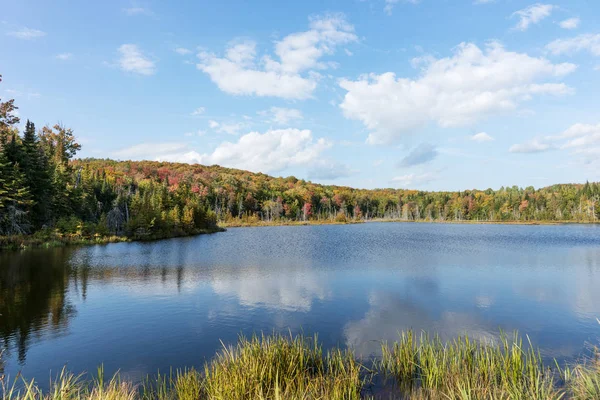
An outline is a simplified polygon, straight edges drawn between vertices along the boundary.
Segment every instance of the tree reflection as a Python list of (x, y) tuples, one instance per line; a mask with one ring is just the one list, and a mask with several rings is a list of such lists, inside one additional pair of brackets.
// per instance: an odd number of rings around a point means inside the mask
[[(17, 255), (9, 253), (0, 254), (0, 337), (2, 341), (2, 347), (7, 353), (16, 350), (21, 364), (25, 362), (27, 350), (33, 340), (46, 333), (60, 333), (66, 330), (69, 320), (75, 313), (75, 309), (67, 299), (70, 278), (72, 270), (67, 261), (72, 250), (63, 248), (41, 251), (30, 251)], [(81, 284), (86, 285), (83, 278)]]

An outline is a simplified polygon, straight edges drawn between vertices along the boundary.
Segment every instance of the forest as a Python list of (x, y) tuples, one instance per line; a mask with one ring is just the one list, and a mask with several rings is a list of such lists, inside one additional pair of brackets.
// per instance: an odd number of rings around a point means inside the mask
[(105, 159), (75, 159), (81, 147), (71, 129), (59, 124), (38, 129), (27, 119), (22, 133), (18, 128), (20, 121), (14, 99), (2, 102), (0, 98), (0, 247), (7, 247), (34, 235), (40, 243), (52, 240), (85, 240), (102, 241), (126, 239), (152, 239), (218, 231), (218, 224), (226, 226), (295, 223), (339, 223), (375, 220), (419, 221), (532, 222), (597, 222), (600, 217), (600, 183), (560, 184), (538, 189), (533, 188), (503, 187), (497, 190), (468, 190), (452, 192), (433, 192), (387, 188), (369, 190), (318, 184), (292, 177), (276, 177), (218, 166), (207, 166), (149, 161), (116, 161)]

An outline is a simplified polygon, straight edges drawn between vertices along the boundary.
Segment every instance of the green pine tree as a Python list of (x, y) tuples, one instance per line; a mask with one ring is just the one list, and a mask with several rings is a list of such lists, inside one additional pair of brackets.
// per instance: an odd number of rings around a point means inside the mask
[(17, 162), (11, 167), (10, 163), (6, 163), (2, 174), (5, 180), (3, 184), (5, 192), (3, 206), (0, 217), (0, 233), (5, 235), (24, 234), (30, 233), (31, 225), (28, 216), (28, 211), (32, 203), (31, 197), (24, 173), (21, 170)]
[(49, 166), (47, 158), (41, 146), (33, 123), (28, 120), (26, 126), (23, 136), (22, 142), (23, 162), (23, 167), (26, 178), (27, 184), (31, 192), (33, 202), (31, 215), (31, 219), (36, 229), (48, 222), (51, 212), (50, 208), (51, 204), (51, 182), (49, 172)]

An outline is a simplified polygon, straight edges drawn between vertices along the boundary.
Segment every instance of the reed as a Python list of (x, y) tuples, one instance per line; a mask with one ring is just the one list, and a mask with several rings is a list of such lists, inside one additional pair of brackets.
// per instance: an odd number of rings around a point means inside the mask
[(325, 356), (316, 336), (312, 338), (275, 335), (273, 336), (255, 336), (250, 339), (241, 337), (236, 347), (225, 347), (205, 369), (205, 393), (208, 399), (234, 400), (239, 399), (359, 399), (363, 383), (361, 379), (362, 366), (358, 363), (351, 352), (337, 349), (329, 352)]
[[(389, 345), (382, 343), (382, 357), (368, 367), (361, 364), (350, 350), (333, 349), (325, 352), (316, 337), (272, 335), (266, 336), (240, 337), (237, 345), (224, 346), (201, 371), (190, 369), (172, 371), (168, 374), (159, 374), (140, 383), (123, 380), (118, 373), (106, 381), (103, 369), (99, 368), (94, 378), (87, 380), (64, 369), (52, 381), (47, 391), (42, 392), (34, 381), (28, 381), (20, 377), (12, 381), (0, 374), (0, 400), (205, 400), (300, 400), (409, 399), (523, 399), (556, 400), (561, 399), (600, 400), (600, 360), (596, 356), (579, 364), (562, 368), (557, 364), (550, 367), (544, 365), (539, 353), (528, 340), (524, 342), (518, 335), (509, 336), (502, 334), (497, 342), (481, 342), (462, 336), (446, 343), (437, 336), (417, 335), (410, 331), (401, 334), (398, 341)], [(370, 383), (376, 373), (384, 378), (379, 391)]]
[(382, 347), (382, 357), (379, 370), (384, 375), (395, 378), (399, 388), (418, 398), (487, 399), (505, 398), (516, 399), (561, 399), (565, 393), (557, 387), (556, 373), (544, 366), (539, 354), (528, 341), (526, 345), (516, 334), (510, 339), (502, 333), (498, 344), (475, 341), (466, 336), (445, 343), (437, 336), (431, 337), (423, 333), (417, 341), (413, 332), (402, 333), (399, 341), (390, 346), (384, 343)]

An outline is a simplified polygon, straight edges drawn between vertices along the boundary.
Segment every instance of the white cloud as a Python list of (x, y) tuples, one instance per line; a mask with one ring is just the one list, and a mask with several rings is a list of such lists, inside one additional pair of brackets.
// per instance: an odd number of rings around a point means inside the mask
[(301, 111), (297, 109), (277, 107), (272, 107), (268, 110), (259, 112), (260, 115), (267, 116), (269, 117), (269, 122), (280, 125), (288, 125), (290, 122), (295, 121), (302, 120), (303, 116)]
[(518, 30), (524, 31), (528, 29), (530, 25), (539, 23), (544, 19), (551, 15), (552, 11), (556, 8), (556, 6), (548, 4), (537, 3), (524, 9), (517, 11), (513, 13), (513, 17), (519, 17), (519, 22), (514, 28)]
[(570, 151), (572, 155), (578, 156), (584, 163), (600, 163), (600, 124), (595, 125), (578, 123), (569, 128), (557, 137), (552, 137), (552, 139), (561, 140), (566, 140), (560, 144), (560, 149)]
[(183, 55), (187, 55), (192, 53), (192, 51), (186, 48), (180, 47), (178, 47), (173, 50), (178, 54)]
[(237, 135), (243, 129), (247, 126), (245, 123), (230, 122), (220, 123), (211, 119), (209, 122), (209, 127), (219, 133), (226, 133), (232, 135)]
[(280, 97), (290, 99), (305, 99), (311, 97), (320, 77), (317, 70), (329, 68), (329, 64), (320, 61), (323, 56), (333, 53), (338, 45), (346, 44), (357, 40), (353, 26), (348, 23), (342, 15), (330, 15), (310, 19), (310, 27), (308, 31), (290, 34), (274, 44), (277, 60), (268, 54), (257, 60), (256, 43), (248, 40), (230, 45), (222, 58), (212, 53), (204, 52), (199, 53), (200, 62), (197, 67), (208, 75), (222, 91), (230, 94)]
[(578, 123), (573, 125), (558, 135), (548, 136), (541, 139), (537, 138), (525, 143), (513, 145), (510, 149), (511, 152), (530, 153), (541, 152), (549, 150), (559, 150), (566, 151), (584, 164), (590, 164), (596, 167), (600, 166), (600, 124), (588, 124)]
[(480, 132), (470, 137), (470, 140), (480, 143), (494, 141), (495, 139), (487, 133), (485, 132)]
[(204, 114), (205, 110), (205, 108), (203, 107), (198, 107), (190, 114), (193, 116), (198, 116)]
[(238, 135), (241, 130), (245, 127), (245, 124), (241, 123), (221, 123), (219, 127), (217, 128), (217, 132), (230, 134), (231, 135)]
[(581, 35), (567, 39), (558, 39), (550, 43), (546, 47), (546, 49), (555, 55), (559, 55), (567, 53), (573, 53), (583, 51), (587, 51), (595, 56), (600, 56), (600, 34), (583, 34)]
[(509, 149), (509, 152), (514, 153), (538, 153), (548, 151), (554, 148), (551, 144), (536, 138), (530, 141), (524, 143), (512, 145)]
[(291, 129), (271, 130), (264, 133), (254, 132), (241, 136), (237, 142), (225, 142), (218, 146), (212, 153), (200, 154), (195, 151), (184, 152), (180, 151), (160, 155), (158, 159), (162, 160), (210, 165), (214, 164), (258, 172), (276, 172), (289, 167), (300, 166), (311, 166), (319, 159), (322, 152), (331, 146), (330, 142), (322, 138), (314, 140), (310, 130), (303, 130)]
[(135, 44), (124, 44), (119, 47), (118, 52), (122, 55), (118, 61), (119, 67), (124, 71), (138, 74), (148, 76), (155, 74), (156, 71), (155, 67), (155, 63), (142, 53), (142, 52)]
[(422, 185), (433, 181), (438, 179), (438, 176), (432, 172), (420, 173), (422, 174), (413, 173), (395, 177), (391, 181), (395, 183), (402, 187), (417, 187)]
[(72, 53), (63, 53), (56, 55), (55, 58), (60, 60), (64, 61), (72, 59), (73, 55)]
[(519, 104), (530, 99), (535, 95), (549, 94), (558, 95), (571, 93), (572, 89), (563, 83), (537, 82), (550, 78), (563, 77), (576, 69), (576, 65), (568, 63), (554, 64), (544, 58), (535, 58), (526, 54), (507, 51), (501, 44), (490, 43), (482, 50), (474, 44), (466, 43), (460, 44), (455, 50), (453, 56), (431, 61), (417, 79), (399, 78), (392, 72), (360, 76), (356, 81), (341, 79), (340, 86), (347, 91), (340, 106), (347, 118), (359, 120), (371, 131), (367, 143), (376, 144), (391, 143), (432, 121), (443, 127), (465, 126), (492, 115), (517, 109)]
[(31, 40), (46, 36), (46, 33), (40, 30), (25, 27), (15, 31), (8, 32), (7, 35), (10, 36), (20, 39), (27, 40)]
[(559, 24), (561, 28), (570, 30), (575, 29), (579, 27), (581, 21), (580, 18), (574, 17), (575, 18), (571, 18), (561, 21)]

